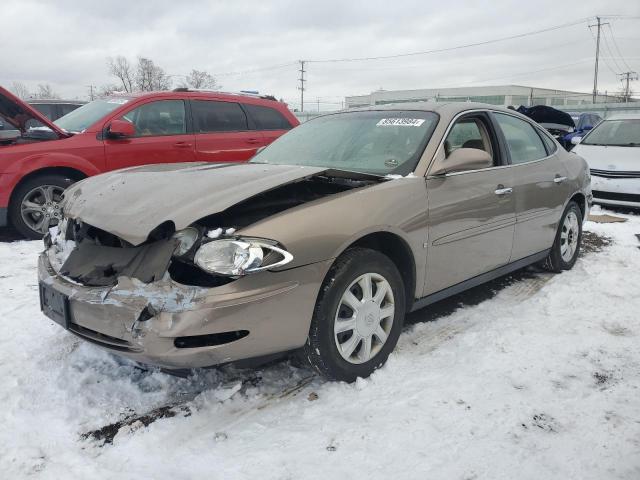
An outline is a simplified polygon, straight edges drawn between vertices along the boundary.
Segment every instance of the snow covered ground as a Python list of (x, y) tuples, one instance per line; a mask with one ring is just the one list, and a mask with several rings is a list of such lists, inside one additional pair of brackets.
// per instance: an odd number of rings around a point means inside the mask
[(599, 252), (585, 253), (572, 271), (557, 275), (528, 271), (493, 283), (410, 316), (408, 326), (388, 364), (369, 379), (351, 385), (328, 383), (286, 361), (255, 370), (241, 371), (229, 368), (201, 371), (186, 380), (143, 369), (80, 341), (45, 318), (39, 311), (35, 266), (41, 242), (0, 243), (0, 478), (101, 479), (251, 478), (272, 479), (579, 479), (640, 478), (640, 241), (640, 216), (629, 216), (627, 223), (587, 224), (585, 229), (613, 241)]

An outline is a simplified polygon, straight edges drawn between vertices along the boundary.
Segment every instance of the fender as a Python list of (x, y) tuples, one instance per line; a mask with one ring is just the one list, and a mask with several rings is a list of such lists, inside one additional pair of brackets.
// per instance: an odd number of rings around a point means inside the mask
[(406, 232), (396, 226), (388, 225), (375, 225), (359, 231), (351, 236), (336, 248), (334, 252), (330, 257), (332, 259), (339, 257), (343, 253), (351, 246), (371, 234), (384, 233), (389, 233), (399, 238), (406, 246), (411, 253), (415, 266), (415, 255), (411, 246), (410, 240), (407, 236)]
[(84, 158), (79, 156), (67, 153), (48, 152), (44, 153), (37, 153), (23, 157), (11, 164), (13, 173), (20, 173), (20, 178), (32, 173), (37, 170), (48, 168), (63, 167), (75, 169), (87, 176), (95, 175), (102, 172), (96, 166)]
[(11, 172), (5, 172), (2, 191), (0, 191), (0, 205), (8, 205), (12, 195), (17, 185), (26, 177), (40, 170), (55, 168), (71, 168), (81, 173), (86, 176), (90, 176), (102, 173), (97, 167), (87, 160), (81, 157), (64, 153), (38, 153), (26, 156), (17, 161), (10, 163), (13, 168)]

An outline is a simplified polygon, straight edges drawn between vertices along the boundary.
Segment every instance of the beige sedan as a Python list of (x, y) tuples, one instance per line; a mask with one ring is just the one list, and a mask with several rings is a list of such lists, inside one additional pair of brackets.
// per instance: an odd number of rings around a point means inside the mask
[(348, 381), (367, 376), (383, 364), (396, 345), (406, 313), (538, 261), (556, 273), (574, 266), (579, 250), (583, 223), (591, 202), (589, 171), (581, 157), (566, 152), (538, 125), (511, 110), (473, 103), (418, 103), (354, 110), (318, 117), (285, 134), (247, 163), (151, 165), (112, 172), (84, 180), (67, 189), (63, 203), (65, 220), (45, 238), (46, 249), (39, 261), (41, 306), (46, 315), (81, 338), (138, 361), (173, 369), (209, 366), (296, 350), (317, 371), (331, 379)]

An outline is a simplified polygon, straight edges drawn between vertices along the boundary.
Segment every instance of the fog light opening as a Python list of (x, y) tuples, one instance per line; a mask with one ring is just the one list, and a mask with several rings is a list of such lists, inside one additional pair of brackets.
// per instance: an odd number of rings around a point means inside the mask
[(174, 344), (176, 348), (196, 348), (221, 345), (230, 343), (243, 338), (249, 335), (249, 331), (245, 330), (237, 330), (239, 331), (224, 332), (212, 334), (192, 336), (179, 337), (174, 340)]

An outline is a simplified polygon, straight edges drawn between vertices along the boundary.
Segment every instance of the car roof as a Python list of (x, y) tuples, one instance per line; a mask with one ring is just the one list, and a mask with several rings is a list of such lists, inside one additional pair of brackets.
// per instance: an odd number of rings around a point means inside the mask
[(618, 113), (620, 114), (615, 114), (608, 117), (604, 120), (639, 120), (640, 118), (640, 113)]
[(527, 117), (514, 110), (504, 107), (495, 105), (473, 102), (405, 102), (397, 103), (350, 108), (336, 113), (344, 113), (362, 111), (383, 111), (387, 110), (424, 111), (436, 112), (442, 117), (452, 118), (461, 113), (472, 110), (491, 110), (511, 114), (530, 121)]
[(276, 104), (285, 105), (285, 104), (276, 100), (273, 96), (252, 94), (246, 93), (225, 92), (210, 90), (202, 90), (177, 88), (177, 89), (166, 91), (140, 92), (114, 92), (110, 97), (119, 97), (140, 99), (141, 98), (152, 98), (157, 96), (182, 98), (189, 97), (207, 97), (230, 100), (237, 100), (243, 98), (253, 100), (259, 102), (272, 102)]

